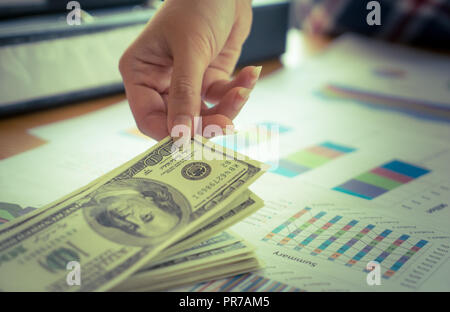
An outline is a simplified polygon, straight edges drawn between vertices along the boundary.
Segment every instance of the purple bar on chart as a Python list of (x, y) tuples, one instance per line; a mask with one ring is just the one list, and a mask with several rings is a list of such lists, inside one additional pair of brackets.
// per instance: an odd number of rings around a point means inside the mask
[[(224, 282), (220, 284), (215, 288), (211, 291), (221, 291), (225, 292), (230, 291), (235, 287), (243, 282), (250, 277), (250, 274), (240, 274), (225, 280)], [(202, 291), (204, 290), (214, 282), (212, 280), (212, 282), (205, 285), (201, 288), (196, 291)], [(189, 291), (193, 291), (195, 289), (193, 289)]]
[(355, 196), (370, 200), (389, 191), (412, 181), (430, 172), (428, 169), (397, 160), (393, 160), (369, 171), (361, 174), (348, 181), (332, 189)]
[(388, 190), (373, 185), (353, 179), (333, 189), (336, 190), (353, 195), (364, 198), (368, 199), (372, 199), (388, 191)]
[(306, 246), (319, 236), (325, 231), (331, 227), (343, 217), (340, 216), (335, 216), (335, 217), (318, 229), (313, 233), (305, 239), (294, 248), (296, 250), (300, 250), (304, 247)]
[(248, 282), (249, 284), (241, 291), (248, 292), (254, 292), (256, 291), (266, 283), (270, 280), (266, 278), (264, 278), (261, 276), (256, 276)]
[(333, 253), (328, 259), (332, 261), (333, 261), (341, 256), (358, 241), (370, 232), (375, 226), (371, 224), (369, 224), (358, 233), (346, 243), (341, 247), (339, 248), (337, 252)]
[(294, 238), (303, 231), (311, 225), (313, 224), (319, 219), (327, 213), (322, 211), (317, 214), (306, 222), (300, 226), (295, 230), (282, 239), (278, 244), (279, 245), (283, 245), (287, 244), (290, 240)]
[(274, 280), (267, 279), (267, 278), (250, 273), (244, 273), (224, 279), (198, 283), (188, 291), (191, 292), (225, 292), (238, 291), (267, 292), (299, 292), (304, 290), (286, 285)]
[(390, 269), (386, 271), (383, 275), (383, 278), (389, 279), (391, 277), (407, 262), (410, 258), (428, 243), (429, 242), (425, 240), (421, 240), (412, 247), (401, 257), (392, 265)]
[(351, 259), (345, 264), (348, 266), (352, 266), (358, 262), (364, 257), (380, 242), (384, 240), (392, 231), (390, 230), (384, 230), (383, 232), (374, 239), (368, 244)]
[(385, 108), (391, 109), (405, 113), (416, 117), (449, 122), (448, 105), (443, 103), (424, 101), (420, 101), (402, 97), (392, 96), (375, 92), (369, 92), (364, 90), (360, 90), (342, 85), (331, 84), (324, 87), (319, 94), (328, 98), (342, 98), (354, 100), (364, 105), (380, 105)]
[[(390, 255), (410, 237), (409, 235), (403, 234), (397, 239), (385, 250), (378, 256), (376, 257), (374, 261), (381, 263)], [(364, 269), (365, 272), (367, 272), (370, 270)]]
[(310, 254), (314, 255), (318, 255), (319, 254), (327, 248), (340, 237), (347, 232), (355, 225), (359, 222), (357, 220), (353, 220), (343, 227), (337, 232), (332, 236), (329, 238), (318, 247)]
[(266, 235), (266, 236), (261, 240), (266, 241), (270, 239), (274, 236), (280, 232), (288, 226), (297, 219), (299, 218), (307, 212), (311, 210), (311, 208), (307, 207), (305, 207), (305, 208), (301, 210), (276, 228), (271, 232)]

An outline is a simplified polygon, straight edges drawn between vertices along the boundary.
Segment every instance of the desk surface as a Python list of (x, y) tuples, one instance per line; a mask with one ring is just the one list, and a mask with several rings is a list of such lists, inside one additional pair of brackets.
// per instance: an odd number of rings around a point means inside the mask
[[(78, 102), (63, 106), (11, 117), (0, 120), (0, 147), (0, 159), (4, 159), (39, 146), (45, 143), (45, 141), (30, 134), (28, 130), (32, 128), (72, 118), (98, 110), (114, 104), (126, 99), (123, 93), (98, 99)], [(295, 31), (291, 36), (291, 39), (297, 40), (296, 45), (302, 50), (298, 52), (299, 62), (325, 48), (330, 41), (329, 39), (318, 37), (310, 37)], [(281, 68), (284, 65), (277, 59), (261, 62), (263, 67), (261, 77), (267, 76)]]

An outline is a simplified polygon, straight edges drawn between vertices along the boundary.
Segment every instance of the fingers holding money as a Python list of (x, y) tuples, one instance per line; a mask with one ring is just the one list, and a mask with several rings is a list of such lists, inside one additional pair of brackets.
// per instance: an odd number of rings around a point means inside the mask
[(126, 87), (127, 96), (129, 100), (130, 107), (139, 130), (146, 135), (158, 140), (162, 139), (169, 135), (167, 128), (167, 112), (166, 105), (162, 96), (155, 90), (141, 85), (131, 84)]
[(229, 79), (230, 73), (214, 68), (209, 68), (205, 73), (203, 81), (202, 94), (203, 99), (209, 103), (214, 104), (218, 104), (230, 90), (236, 87), (241, 87), (249, 89), (253, 89), (261, 73), (262, 66), (246, 66), (231, 80)]
[[(232, 80), (219, 80), (211, 84), (208, 94), (204, 96), (204, 99), (211, 99), (217, 104), (210, 108), (202, 101), (200, 114), (202, 127), (198, 129), (195, 128), (195, 120), (189, 120), (190, 128), (190, 133), (200, 134), (209, 137), (218, 131), (211, 131), (212, 127), (223, 129), (234, 126), (232, 120), (236, 117), (246, 103), (253, 88), (258, 78), (261, 67), (247, 66)], [(160, 140), (170, 134), (167, 120), (169, 101), (169, 93), (145, 85), (125, 82), (125, 85), (131, 109), (139, 129), (143, 133), (155, 139)], [(217, 102), (214, 100), (220, 98)]]

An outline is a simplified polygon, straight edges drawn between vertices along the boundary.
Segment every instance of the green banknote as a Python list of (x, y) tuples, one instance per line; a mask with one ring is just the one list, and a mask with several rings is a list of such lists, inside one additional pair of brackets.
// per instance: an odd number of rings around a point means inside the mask
[[(0, 231), (0, 290), (7, 291), (100, 291), (110, 289), (121, 282), (168, 247), (180, 240), (186, 235), (205, 225), (205, 221), (215, 219), (231, 209), (230, 205), (264, 172), (261, 163), (215, 145), (203, 138), (197, 137), (191, 141), (189, 148), (179, 150), (173, 147), (173, 141), (168, 137), (144, 153), (88, 185), (33, 213), (13, 221)], [(75, 263), (80, 277), (75, 284), (69, 282), (70, 263)]]
[[(231, 242), (223, 246), (215, 247), (216, 244), (211, 244), (209, 249), (200, 251), (196, 253), (191, 253), (178, 256), (167, 261), (139, 271), (113, 289), (115, 291), (155, 290), (163, 289), (160, 285), (175, 281), (181, 282), (189, 277), (189, 279), (208, 274), (212, 279), (216, 276), (221, 276), (226, 272), (233, 272), (237, 269), (255, 270), (260, 267), (251, 262), (252, 266), (248, 266), (249, 262), (245, 260), (255, 260), (256, 257), (253, 252), (253, 247), (248, 245), (244, 240)], [(229, 237), (230, 241), (235, 237)], [(197, 281), (204, 280), (202, 278)], [(238, 268), (237, 264), (241, 265)]]
[(158, 255), (156, 259), (166, 258), (184, 250), (227, 228), (251, 214), (255, 212), (259, 208), (263, 207), (264, 203), (261, 199), (249, 190), (248, 190), (231, 204), (233, 208), (225, 211), (226, 212), (219, 216), (215, 216), (213, 220), (208, 220), (208, 222), (192, 232), (187, 234), (181, 239), (167, 248)]

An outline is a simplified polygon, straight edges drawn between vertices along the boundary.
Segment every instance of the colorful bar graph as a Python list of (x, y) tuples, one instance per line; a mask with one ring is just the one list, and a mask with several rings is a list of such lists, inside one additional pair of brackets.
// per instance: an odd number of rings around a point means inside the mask
[(355, 264), (368, 254), (371, 250), (388, 236), (392, 231), (390, 230), (385, 230), (380, 234), (368, 244), (351, 259), (346, 263), (347, 266), (351, 266)]
[(384, 107), (388, 109), (397, 111), (420, 118), (450, 122), (450, 111), (446, 103), (430, 102), (432, 101), (414, 100), (414, 99), (368, 91), (336, 84), (331, 84), (324, 87), (317, 94), (318, 96), (322, 96), (328, 99), (340, 99), (353, 100), (363, 105)]
[(429, 242), (425, 240), (421, 240), (418, 242), (392, 265), (390, 269), (386, 271), (383, 275), (383, 278), (389, 279), (391, 277), (416, 253), (428, 243)]
[(301, 249), (309, 244), (316, 238), (324, 232), (331, 227), (343, 217), (341, 216), (336, 216), (333, 218), (325, 224), (320, 228), (318, 229), (304, 240), (300, 243), (293, 249), (297, 250), (301, 250)]
[(311, 255), (317, 255), (319, 254), (327, 248), (334, 242), (344, 234), (349, 231), (352, 227), (356, 225), (358, 222), (357, 220), (353, 220), (343, 227), (319, 246), (312, 252), (311, 251)]
[(376, 226), (369, 224), (358, 233), (341, 247), (339, 248), (337, 252), (333, 253), (328, 259), (332, 261), (334, 261), (335, 260), (341, 256), (351, 247), (358, 241), (360, 240)]
[(331, 142), (323, 142), (323, 143), (304, 149), (289, 155), (286, 157), (279, 160), (278, 166), (271, 170), (273, 172), (277, 174), (292, 178), (310, 170), (318, 167), (334, 159), (351, 152), (355, 151), (355, 149)]
[(252, 292), (298, 292), (302, 291), (301, 289), (294, 287), (288, 285), (280, 282), (265, 278), (261, 276), (250, 273), (245, 273), (220, 280), (205, 282), (197, 284), (188, 290), (190, 292), (227, 292), (236, 291), (243, 292), (241, 291)]
[(273, 122), (265, 121), (266, 122), (261, 122), (250, 128), (246, 130), (240, 131), (235, 134), (226, 137), (222, 136), (216, 137), (211, 140), (215, 143), (219, 144), (235, 151), (242, 150), (246, 148), (266, 142), (271, 140), (274, 133), (283, 134), (291, 131), (293, 128), (286, 126)]
[(299, 218), (307, 212), (311, 210), (311, 208), (307, 207), (304, 208), (297, 213), (295, 214), (287, 220), (282, 224), (280, 225), (271, 232), (266, 235), (262, 240), (265, 241), (269, 240), (274, 236), (280, 232), (288, 226), (293, 222)]
[(295, 230), (282, 239), (278, 244), (279, 245), (284, 245), (288, 243), (291, 239), (295, 238), (295, 237), (306, 229), (313, 224), (323, 216), (327, 213), (325, 212), (320, 212), (299, 227)]
[(228, 280), (226, 280), (224, 284), (219, 286), (217, 290), (215, 291), (229, 291), (244, 281), (249, 277), (250, 277), (250, 274), (243, 274), (235, 276)]
[(398, 160), (393, 160), (358, 176), (332, 189), (348, 194), (370, 200), (375, 198), (387, 192), (422, 176), (430, 172), (430, 170)]
[[(375, 261), (381, 264), (386, 258), (390, 255), (410, 237), (409, 235), (403, 234), (385, 249), (381, 254), (376, 257), (374, 261)], [(366, 267), (364, 270), (365, 273), (369, 272), (369, 269), (368, 271)]]
[(246, 285), (242, 291), (250, 292), (254, 292), (261, 287), (270, 280), (266, 278), (264, 278), (261, 276), (256, 276), (249, 280), (248, 285)]

